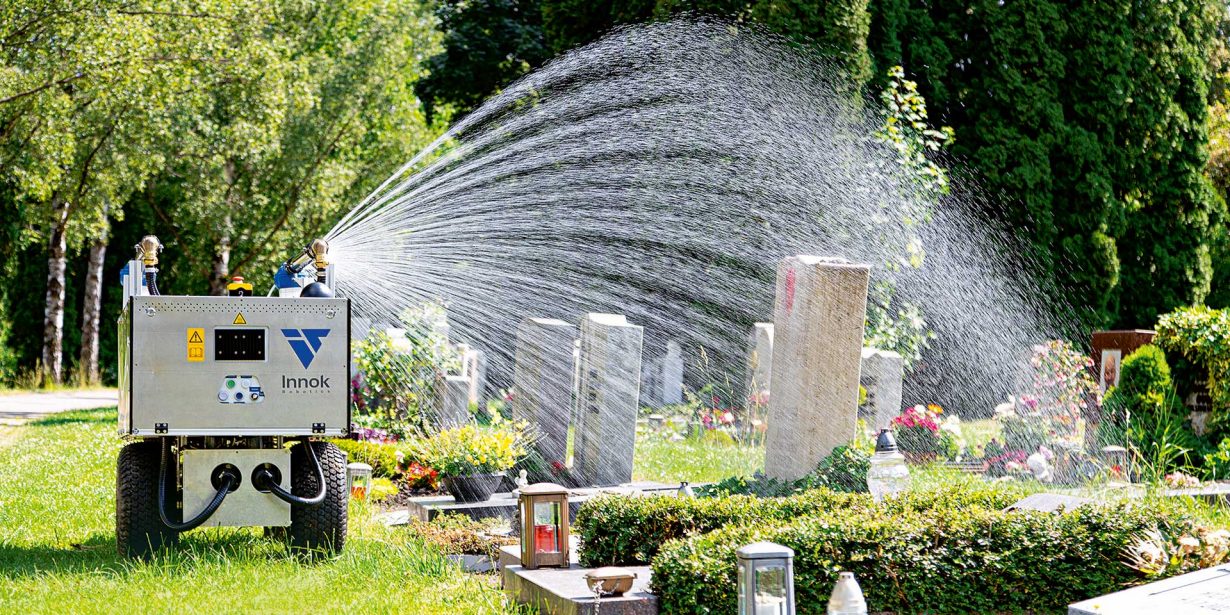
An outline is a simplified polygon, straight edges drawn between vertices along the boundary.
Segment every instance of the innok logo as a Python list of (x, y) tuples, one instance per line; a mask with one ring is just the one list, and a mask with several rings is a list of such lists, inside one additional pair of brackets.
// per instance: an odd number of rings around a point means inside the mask
[(329, 334), (330, 329), (282, 329), (281, 331), (303, 366), (306, 370), (310, 366), (321, 347), (323, 338)]

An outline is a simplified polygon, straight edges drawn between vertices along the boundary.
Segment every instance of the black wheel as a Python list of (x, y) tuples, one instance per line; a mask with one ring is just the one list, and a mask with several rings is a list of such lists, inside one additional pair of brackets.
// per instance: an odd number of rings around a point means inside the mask
[[(158, 513), (158, 485), (161, 449), (157, 440), (147, 440), (126, 445), (120, 452), (117, 463), (116, 500), (116, 531), (117, 549), (121, 556), (147, 558), (155, 552), (178, 544), (179, 533), (163, 524)], [(171, 510), (172, 522), (177, 521), (178, 511)], [(175, 489), (168, 489), (168, 496), (175, 493)]]
[[(334, 444), (322, 442), (311, 442), (311, 446), (320, 462), (327, 488), (324, 501), (315, 507), (291, 505), (291, 524), (288, 534), (292, 548), (331, 555), (342, 551), (346, 539), (348, 520), (347, 508), (349, 495), (346, 489), (346, 454)], [(308, 457), (307, 443), (300, 442), (291, 447), (291, 490), (294, 495), (309, 498), (318, 494), (320, 489), (313, 463)]]

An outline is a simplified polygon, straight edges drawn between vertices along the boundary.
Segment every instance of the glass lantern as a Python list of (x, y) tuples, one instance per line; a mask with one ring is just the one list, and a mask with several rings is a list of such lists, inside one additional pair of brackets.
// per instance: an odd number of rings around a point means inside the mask
[(369, 499), (372, 483), (372, 474), (373, 470), (371, 466), (367, 464), (358, 462), (352, 462), (347, 465), (347, 484), (351, 497), (365, 501)]
[(568, 492), (566, 488), (552, 483), (537, 483), (519, 490), (519, 509), (521, 520), (521, 566), (530, 570), (542, 567), (569, 567), (569, 517)]
[(883, 429), (878, 436), (875, 451), (871, 459), (867, 477), (868, 489), (877, 503), (882, 502), (885, 497), (895, 495), (906, 491), (909, 487), (909, 471), (904, 457), (898, 450), (892, 432), (888, 429)]
[(758, 542), (737, 549), (738, 601), (738, 615), (795, 615), (793, 579), (793, 550), (784, 546), (767, 542)]

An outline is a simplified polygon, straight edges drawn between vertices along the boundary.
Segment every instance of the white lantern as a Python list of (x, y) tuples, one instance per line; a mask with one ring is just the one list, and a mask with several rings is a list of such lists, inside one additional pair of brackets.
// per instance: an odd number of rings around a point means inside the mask
[(758, 542), (739, 548), (736, 553), (738, 561), (738, 615), (795, 615), (793, 579), (793, 550), (784, 546), (767, 542)]
[(868, 615), (868, 609), (862, 592), (852, 572), (840, 572), (838, 580), (831, 594), (827, 606), (827, 615)]
[(906, 491), (909, 487), (909, 471), (904, 457), (898, 450), (892, 432), (887, 429), (882, 429), (878, 437), (875, 452), (871, 459), (867, 479), (868, 488), (876, 502), (881, 502), (886, 496), (895, 495)]

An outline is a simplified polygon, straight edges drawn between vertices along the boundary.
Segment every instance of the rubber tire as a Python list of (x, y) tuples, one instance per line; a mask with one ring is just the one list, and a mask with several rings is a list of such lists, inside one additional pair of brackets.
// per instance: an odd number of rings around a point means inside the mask
[[(117, 460), (116, 481), (116, 537), (118, 554), (125, 557), (147, 559), (160, 550), (178, 545), (180, 533), (163, 524), (158, 513), (158, 484), (161, 450), (159, 440), (153, 439), (128, 444), (121, 449)], [(177, 521), (178, 511), (172, 511), (172, 521)], [(170, 489), (167, 494), (174, 494), (176, 490)], [(168, 480), (176, 474), (169, 472)]]
[[(345, 543), (348, 527), (348, 494), (346, 488), (347, 455), (334, 444), (323, 442), (311, 442), (320, 463), (327, 486), (324, 502), (312, 507), (291, 504), (291, 523), (288, 533), (291, 549), (309, 552), (314, 555), (333, 555), (341, 552)], [(319, 493), (320, 487), (311, 461), (308, 457), (307, 443), (300, 442), (291, 447), (291, 493), (301, 497), (311, 497)]]

